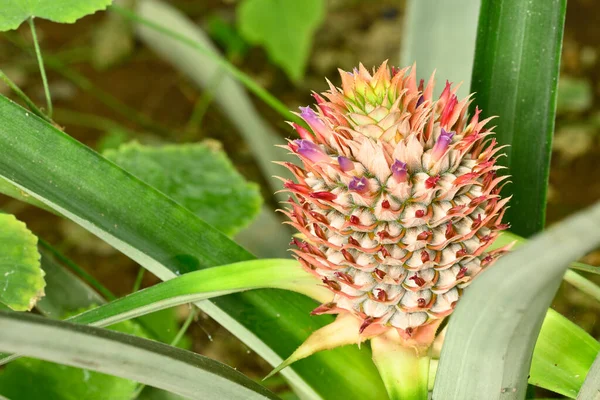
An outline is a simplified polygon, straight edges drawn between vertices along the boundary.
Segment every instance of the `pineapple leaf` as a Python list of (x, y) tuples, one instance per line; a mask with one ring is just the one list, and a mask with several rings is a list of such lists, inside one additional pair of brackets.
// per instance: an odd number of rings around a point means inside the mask
[[(330, 299), (330, 292), (319, 284), (319, 280), (302, 269), (295, 260), (277, 259), (264, 259), (241, 262), (207, 269), (186, 274), (133, 293), (69, 318), (67, 321), (82, 324), (92, 324), (96, 326), (107, 326), (175, 306), (204, 300), (233, 293), (260, 288), (276, 288), (296, 291), (321, 301), (326, 301)], [(6, 361), (1, 359), (0, 365)]]
[(100, 372), (133, 380), (169, 391), (190, 398), (197, 398), (200, 393), (205, 400), (237, 399), (241, 400), (278, 399), (275, 395), (242, 374), (223, 364), (203, 356), (153, 341), (104, 329), (61, 322), (29, 314), (0, 311), (0, 351), (16, 350), (28, 356)]
[(325, 2), (320, 0), (287, 1), (274, 0), (244, 0), (239, 5), (237, 10), (238, 26), (243, 37), (251, 43), (264, 46), (274, 63), (282, 67), (289, 77), (294, 81), (298, 81), (303, 77), (310, 52), (314, 33), (324, 19), (325, 13)]
[[(137, 386), (137, 382), (83, 369), (59, 365), (49, 362), (35, 359), (23, 358), (10, 363), (0, 372), (0, 394), (12, 400), (47, 399), (62, 399), (66, 400), (93, 399), (130, 400)], [(131, 321), (126, 321), (113, 326), (111, 329), (120, 332), (145, 338), (149, 337), (139, 325)]]
[(0, 13), (0, 31), (5, 31), (17, 29), (22, 22), (31, 17), (43, 18), (60, 23), (72, 23), (85, 16), (107, 8), (112, 2), (112, 0), (39, 0), (35, 1), (27, 0), (4, 0), (2, 3), (2, 9)]
[(588, 209), (555, 225), (515, 251), (501, 258), (496, 265), (473, 282), (458, 305), (449, 325), (441, 356), (434, 387), (434, 397), (455, 398), (490, 398), (490, 393), (497, 393), (498, 398), (504, 393), (510, 393), (503, 398), (524, 398), (535, 344), (540, 332), (545, 314), (556, 292), (569, 262), (594, 249), (600, 242), (600, 203)]
[(596, 358), (590, 370), (582, 388), (577, 397), (577, 400), (585, 400), (595, 398), (597, 398), (600, 391), (600, 353)]
[[(547, 312), (535, 346), (528, 383), (562, 394), (574, 399), (582, 385), (588, 371), (600, 349), (600, 343), (583, 329), (554, 310), (550, 309)], [(592, 282), (568, 269), (563, 279), (584, 292), (599, 300), (598, 293), (600, 289)], [(491, 248), (501, 247), (515, 241), (515, 248), (525, 245), (526, 240), (509, 232), (504, 232), (494, 243)], [(572, 263), (571, 268), (575, 264), (580, 268), (595, 268), (581, 263)]]
[(1, 303), (16, 311), (22, 311), (31, 310), (36, 303), (44, 294), (45, 283), (44, 278), (44, 272), (40, 267), (40, 256), (37, 250), (37, 237), (30, 232), (23, 222), (17, 220), (14, 216), (7, 214), (0, 214), (0, 303)]
[(551, 148), (556, 109), (556, 98), (562, 40), (567, 0), (528, 1), (516, 0), (483, 0), (481, 8), (471, 88), (476, 94), (473, 106), (478, 105), (486, 115), (482, 117), (497, 116), (496, 137), (500, 145), (511, 145), (505, 149), (506, 157), (499, 157), (499, 163), (507, 168), (505, 173), (510, 174), (512, 183), (503, 190), (503, 196), (512, 195), (511, 206), (506, 213), (505, 220), (511, 223), (513, 231), (522, 236), (527, 237), (541, 230), (544, 226)]
[(220, 143), (213, 141), (206, 141), (202, 143), (171, 145), (153, 147), (132, 143), (123, 145), (117, 150), (105, 151), (104, 156), (140, 179), (164, 193), (188, 209), (225, 234), (232, 236), (252, 221), (259, 212), (262, 201), (258, 185), (248, 182), (240, 175), (222, 150)]
[[(213, 266), (253, 259), (252, 255), (183, 207), (46, 122), (35, 116), (5, 97), (0, 96), (0, 149), (3, 158), (0, 167), (0, 176), (98, 236), (136, 261), (163, 280), (167, 280), (184, 273)], [(298, 294), (277, 290), (259, 290), (221, 297), (210, 302), (203, 302), (198, 305), (273, 365), (277, 365), (305, 340), (309, 333), (333, 320), (328, 316), (311, 317), (310, 312), (316, 305), (314, 301)], [(336, 395), (351, 399), (374, 397), (385, 398), (385, 391), (374, 366), (370, 361), (370, 352), (367, 348), (346, 347), (315, 355), (282, 372), (307, 399), (331, 398)], [(350, 371), (346, 365), (354, 365)]]
[(570, 398), (575, 398), (582, 387), (596, 356), (600, 350), (600, 343), (584, 330), (565, 317), (550, 308), (547, 313), (535, 346), (530, 372), (529, 383), (561, 394)]

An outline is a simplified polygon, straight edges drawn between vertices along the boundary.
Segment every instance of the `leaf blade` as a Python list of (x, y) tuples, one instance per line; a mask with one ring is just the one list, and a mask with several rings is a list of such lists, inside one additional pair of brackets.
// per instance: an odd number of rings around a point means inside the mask
[(465, 293), (452, 318), (442, 352), (434, 389), (434, 397), (447, 398), (489, 398), (491, 392), (505, 399), (518, 399), (524, 396), (531, 359), (536, 339), (541, 328), (543, 317), (561, 281), (562, 276), (570, 261), (593, 249), (600, 240), (600, 231), (596, 228), (600, 220), (600, 203), (566, 220), (533, 239), (526, 245), (499, 260), (496, 265), (476, 280)]
[(77, 0), (43, 0), (34, 2), (25, 0), (6, 0), (3, 5), (0, 17), (0, 32), (17, 29), (22, 22), (31, 17), (37, 17), (46, 19), (60, 23), (72, 23), (86, 15), (105, 9), (112, 3), (112, 0), (88, 0), (84, 2)]
[[(225, 398), (238, 399), (277, 399), (277, 397), (253, 381), (229, 367), (208, 358), (163, 344), (99, 328), (95, 328), (42, 318), (38, 316), (0, 311), (0, 322), (4, 328), (0, 331), (0, 351), (17, 351), (30, 356), (72, 366), (85, 368), (137, 381), (176, 393), (189, 398), (196, 398), (198, 393), (203, 393), (203, 398), (218, 400)], [(23, 331), (32, 333), (24, 336)]]
[[(4, 155), (0, 160), (0, 175), (18, 187), (101, 238), (139, 263), (163, 280), (197, 269), (233, 262), (251, 260), (253, 256), (190, 212), (65, 134), (36, 117), (4, 97), (0, 98), (0, 151)], [(199, 306), (273, 365), (278, 365), (302, 343), (311, 332), (331, 321), (328, 317), (313, 318), (308, 314), (316, 305), (314, 301), (300, 295), (276, 290), (263, 290), (221, 297), (212, 303), (202, 302)], [(373, 365), (369, 362), (370, 352), (367, 348), (346, 347), (312, 357), (283, 372), (309, 398), (326, 398), (329, 392), (354, 398), (375, 395), (385, 399), (385, 390)], [(355, 365), (350, 371), (340, 366)]]
[(43, 297), (45, 284), (44, 273), (40, 266), (40, 255), (37, 250), (37, 237), (30, 232), (23, 222), (17, 220), (12, 214), (0, 214), (0, 261), (0, 302), (16, 311), (24, 311), (31, 310), (39, 298)]
[(556, 97), (562, 39), (567, 0), (532, 1), (508, 0), (501, 1), (483, 0), (481, 8), (471, 88), (471, 92), (476, 92), (476, 103), (483, 111), (484, 116), (500, 116), (495, 121), (498, 125), (495, 130), (499, 144), (511, 144), (505, 150), (507, 157), (499, 158), (499, 164), (508, 167), (507, 173), (511, 174), (513, 183), (504, 189), (504, 195), (513, 195), (506, 217), (515, 233), (527, 237), (541, 230), (544, 226), (550, 155), (556, 108)]
[(597, 399), (600, 394), (600, 354), (594, 362), (590, 370), (582, 388), (577, 397), (577, 400)]
[(232, 236), (251, 222), (260, 210), (262, 202), (258, 185), (246, 181), (238, 172), (222, 150), (220, 143), (213, 141), (207, 141), (200, 143), (176, 144), (158, 146), (145, 146), (134, 142), (120, 146), (117, 150), (105, 151), (104, 156), (150, 185), (164, 193), (199, 216), (205, 221), (225, 234)]
[(289, 77), (294, 81), (301, 79), (305, 70), (312, 43), (312, 36), (324, 18), (325, 12), (325, 3), (321, 0), (305, 0), (301, 2), (269, 0), (244, 0), (239, 5), (237, 9), (238, 26), (243, 37), (251, 43), (262, 45), (275, 63), (282, 67)]

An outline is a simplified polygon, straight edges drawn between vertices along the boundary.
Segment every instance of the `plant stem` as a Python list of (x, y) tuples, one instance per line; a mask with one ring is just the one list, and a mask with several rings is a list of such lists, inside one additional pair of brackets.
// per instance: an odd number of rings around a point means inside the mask
[(429, 349), (425, 348), (412, 347), (404, 346), (397, 340), (398, 334), (390, 331), (371, 340), (371, 346), (373, 354), (373, 360), (378, 369), (388, 393), (390, 400), (428, 400), (428, 390), (430, 361)]
[(600, 274), (600, 266), (593, 266), (579, 262), (572, 262), (570, 268), (578, 270), (595, 274)]
[(137, 274), (132, 291), (133, 293), (138, 291), (140, 289), (144, 275), (145, 275), (145, 268), (141, 267), (140, 267)]
[(30, 17), (28, 21), (30, 26), (36, 54), (39, 67), (41, 75), (45, 93), (47, 105), (47, 114), (50, 119), (52, 118), (53, 110), (52, 102), (45, 70), (44, 63), (41, 52), (34, 22), (34, 17)]
[(593, 282), (587, 279), (575, 272), (571, 270), (567, 270), (565, 274), (563, 279), (584, 293), (592, 297), (598, 301), (600, 301), (600, 287)]
[(32, 112), (41, 118), (52, 124), (52, 120), (38, 108), (35, 104), (15, 83), (0, 69), (0, 79), (25, 103)]

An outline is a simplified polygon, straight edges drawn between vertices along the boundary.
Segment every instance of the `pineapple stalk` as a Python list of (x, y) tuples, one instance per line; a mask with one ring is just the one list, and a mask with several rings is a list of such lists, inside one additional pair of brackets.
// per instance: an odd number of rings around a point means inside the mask
[(388, 393), (390, 400), (428, 400), (428, 392), (430, 368), (430, 348), (405, 346), (397, 341), (394, 333), (389, 331), (384, 334), (373, 338), (371, 341), (371, 346), (373, 354), (373, 360), (378, 369)]

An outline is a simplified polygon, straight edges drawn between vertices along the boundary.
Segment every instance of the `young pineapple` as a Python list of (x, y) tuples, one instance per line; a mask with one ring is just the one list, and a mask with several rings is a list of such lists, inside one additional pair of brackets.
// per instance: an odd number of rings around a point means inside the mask
[(301, 108), (300, 116), (311, 129), (292, 124), (301, 139), (290, 141), (286, 147), (300, 158), (302, 167), (289, 163), (283, 163), (295, 176), (295, 181), (285, 181), (284, 188), (292, 194), (286, 214), (301, 236), (293, 239), (294, 253), (305, 268), (319, 277), (332, 292), (332, 300), (314, 310), (314, 314), (330, 313), (354, 316), (359, 341), (396, 330), (401, 340), (429, 346), (441, 321), (452, 312), (464, 289), (478, 273), (492, 264), (507, 248), (486, 251), (506, 224), (501, 222), (508, 200), (499, 197), (501, 185), (507, 176), (497, 176), (495, 163), (500, 148), (485, 125), (489, 120), (479, 121), (479, 109), (470, 118), (467, 114), (470, 98), (459, 100), (448, 82), (438, 100), (432, 100), (433, 76), (424, 88), (423, 81), (417, 86), (415, 68), (391, 69), (384, 62), (372, 75), (361, 65), (352, 72), (340, 71), (343, 87), (337, 88), (330, 83), (330, 90), (321, 95), (315, 94), (316, 108)]

